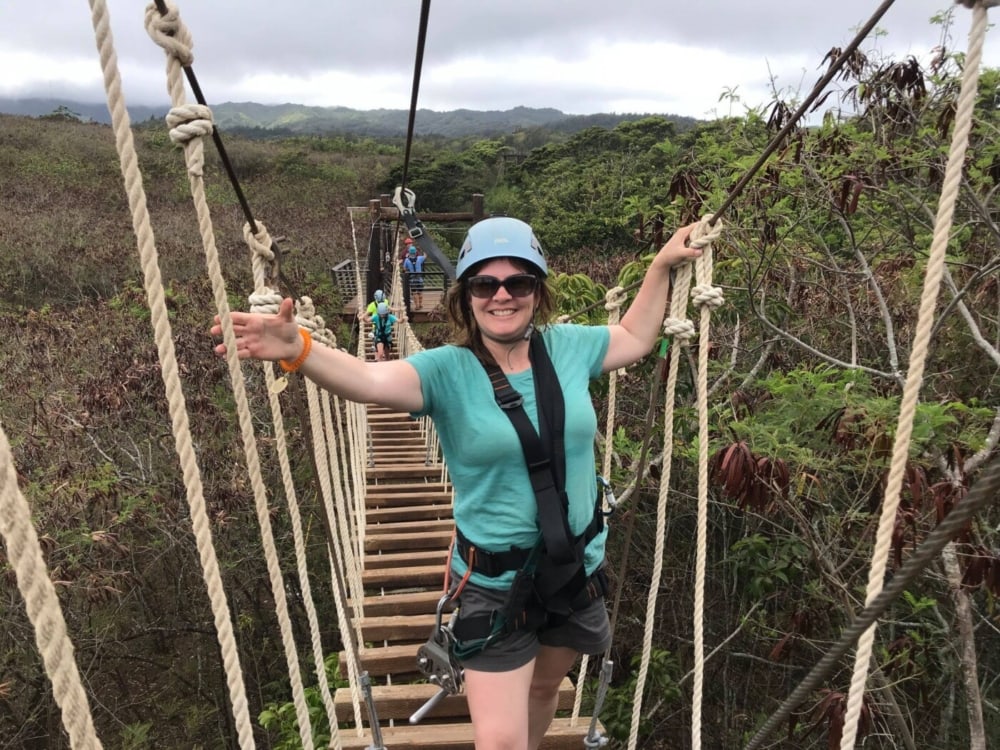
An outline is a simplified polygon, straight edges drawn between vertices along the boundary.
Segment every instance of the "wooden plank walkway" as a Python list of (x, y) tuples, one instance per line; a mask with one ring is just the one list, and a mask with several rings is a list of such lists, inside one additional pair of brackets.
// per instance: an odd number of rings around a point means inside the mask
[[(442, 592), (444, 569), (453, 528), (451, 512), (452, 490), (436, 457), (429, 462), (424, 449), (426, 438), (419, 423), (405, 415), (369, 405), (368, 412), (372, 456), (366, 471), (366, 520), (363, 583), (365, 591), (361, 667), (372, 678), (374, 702), (384, 743), (388, 748), (444, 748), (474, 750), (473, 735), (464, 694), (445, 697), (418, 725), (411, 725), (408, 718), (438, 691), (417, 670), (416, 651), (429, 637), (435, 621), (435, 609)], [(581, 748), (590, 724), (590, 717), (582, 716), (572, 723), (568, 717), (576, 691), (571, 679), (565, 678), (559, 693), (559, 712), (542, 746), (546, 750)], [(365, 726), (341, 728), (339, 734), (343, 748), (369, 748), (373, 742), (365, 708)], [(349, 688), (340, 688), (334, 696), (339, 719), (353, 723), (352, 697)], [(341, 674), (347, 674), (345, 653), (339, 655)]]

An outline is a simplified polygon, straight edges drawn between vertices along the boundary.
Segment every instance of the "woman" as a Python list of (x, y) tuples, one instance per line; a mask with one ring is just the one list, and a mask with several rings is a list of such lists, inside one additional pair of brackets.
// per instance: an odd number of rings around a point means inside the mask
[[(597, 495), (593, 446), (597, 423), (588, 389), (589, 381), (609, 371), (632, 364), (652, 351), (665, 313), (671, 267), (696, 258), (701, 252), (686, 245), (693, 224), (679, 229), (655, 256), (631, 307), (617, 326), (547, 325), (554, 311), (554, 297), (545, 282), (548, 267), (530, 225), (502, 216), (473, 224), (464, 241), (446, 303), (456, 342), (389, 363), (367, 364), (345, 352), (312, 344), (295, 323), (291, 299), (284, 300), (277, 316), (232, 313), (239, 357), (281, 361), (284, 370), (299, 370), (321, 387), (346, 398), (433, 418), (455, 490), (454, 515), (460, 538), (487, 558), (490, 552), (533, 549), (539, 538), (538, 507), (517, 430), (500, 407), (484, 363), (497, 366), (520, 396), (536, 430), (539, 424), (530, 352), (532, 337), (540, 335), (555, 371), (564, 400), (565, 520), (573, 537), (582, 538), (591, 527)], [(512, 630), (461, 662), (477, 748), (537, 748), (554, 716), (560, 683), (581, 653), (600, 654), (609, 646), (611, 634), (602, 596), (560, 618)], [(516, 570), (487, 570), (460, 549), (451, 562), (455, 579), (467, 578), (459, 599), (460, 620), (489, 614), (503, 606)], [(589, 576), (603, 564), (605, 532), (586, 536), (583, 564)], [(217, 321), (211, 333), (222, 333)]]

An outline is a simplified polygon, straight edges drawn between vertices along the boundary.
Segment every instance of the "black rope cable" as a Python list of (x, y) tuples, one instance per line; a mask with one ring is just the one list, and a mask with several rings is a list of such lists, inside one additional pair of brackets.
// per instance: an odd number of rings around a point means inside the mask
[(430, 8), (430, 0), (423, 0), (422, 2), (415, 59), (406, 139), (401, 187), (405, 190), (412, 144), (414, 133), (419, 89), (425, 46), (428, 20)]
[(830, 674), (857, 639), (874, 624), (889, 606), (941, 551), (966, 525), (975, 514), (1000, 498), (1000, 456), (997, 456), (984, 468), (966, 496), (961, 500), (893, 575), (885, 587), (843, 632), (841, 639), (826, 653), (780, 707), (771, 716), (746, 746), (744, 750), (755, 750)]
[[(218, 129), (213, 122), (212, 137), (221, 161), (235, 193), (245, 218), (250, 226), (252, 232), (255, 236), (259, 230), (258, 225), (240, 184), (225, 147)], [(282, 257), (280, 249), (276, 241), (272, 239), (270, 247), (275, 259), (274, 263), (275, 275), (287, 288), (290, 295), (295, 299), (299, 299), (298, 295), (282, 270)], [(208, 106), (207, 102), (191, 65), (182, 65), (183, 71), (197, 102), (204, 106)], [(161, 16), (166, 16), (169, 11), (164, 0), (153, 0)]]

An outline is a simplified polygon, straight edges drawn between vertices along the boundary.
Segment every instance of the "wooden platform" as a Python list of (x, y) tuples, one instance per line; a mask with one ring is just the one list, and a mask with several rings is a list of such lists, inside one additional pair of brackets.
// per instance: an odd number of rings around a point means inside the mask
[[(438, 692), (417, 669), (416, 650), (428, 639), (435, 624), (435, 610), (442, 592), (447, 551), (453, 532), (451, 484), (442, 476), (442, 464), (425, 456), (426, 436), (421, 423), (406, 415), (369, 405), (370, 459), (366, 472), (366, 523), (364, 543), (362, 646), (360, 650), (361, 669), (372, 678), (375, 708), (384, 744), (390, 748), (474, 748), (465, 695), (445, 697), (419, 724), (411, 725), (408, 718)], [(572, 725), (568, 717), (575, 697), (575, 685), (566, 677), (559, 691), (559, 713), (541, 747), (551, 750), (582, 747), (590, 726), (590, 718), (582, 715)], [(340, 728), (339, 739), (343, 748), (369, 748), (373, 741), (366, 707), (361, 706), (364, 726)], [(339, 721), (352, 724), (355, 716), (350, 689), (337, 689), (335, 701)], [(339, 654), (340, 674), (347, 674), (346, 654)]]

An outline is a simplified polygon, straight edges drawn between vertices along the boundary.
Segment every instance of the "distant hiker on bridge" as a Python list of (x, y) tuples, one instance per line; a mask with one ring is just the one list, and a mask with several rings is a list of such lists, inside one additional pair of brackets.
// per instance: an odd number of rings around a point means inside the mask
[[(412, 310), (419, 310), (422, 306), (422, 295), (424, 287), (423, 268), (427, 257), (423, 253), (419, 253), (416, 244), (409, 244), (406, 258), (403, 262), (403, 269), (407, 277)], [(406, 239), (411, 243), (410, 238)]]
[(390, 313), (388, 304), (384, 302), (378, 302), (376, 312), (372, 319), (372, 332), (375, 349), (375, 361), (386, 361), (392, 348), (393, 329), (398, 320), (396, 316)]
[(387, 302), (386, 296), (384, 291), (378, 288), (373, 295), (373, 301), (368, 304), (367, 307), (363, 313), (359, 312), (358, 317), (370, 320), (376, 316), (377, 312), (377, 305), (383, 302)]
[[(557, 302), (547, 282), (548, 266), (531, 226), (512, 218), (495, 217), (473, 224), (465, 238), (445, 304), (454, 334), (454, 343), (418, 352), (402, 360), (376, 364), (363, 362), (347, 352), (312, 343), (307, 330), (296, 325), (292, 299), (284, 299), (277, 315), (232, 312), (238, 357), (279, 361), (284, 371), (298, 371), (332, 393), (361, 403), (373, 403), (433, 419), (453, 485), (456, 541), (450, 567), (460, 614), (450, 628), (455, 640), (451, 654), (461, 666), (477, 749), (538, 748), (555, 713), (559, 686), (580, 653), (603, 654), (611, 640), (603, 571), (606, 532), (598, 498), (594, 449), (597, 422), (588, 382), (647, 356), (660, 334), (670, 286), (670, 268), (696, 258), (702, 251), (686, 246), (693, 224), (677, 230), (655, 256), (629, 310), (617, 325), (551, 324)], [(222, 333), (217, 320), (211, 334)]]

